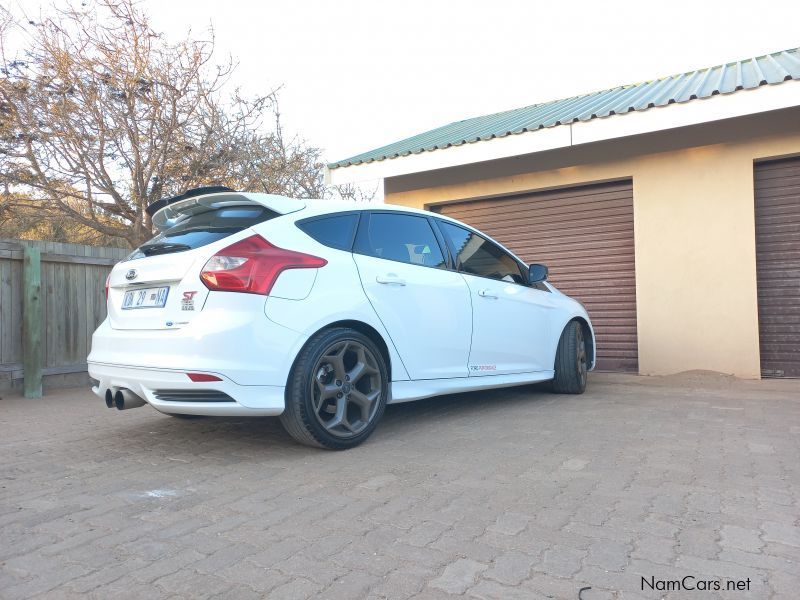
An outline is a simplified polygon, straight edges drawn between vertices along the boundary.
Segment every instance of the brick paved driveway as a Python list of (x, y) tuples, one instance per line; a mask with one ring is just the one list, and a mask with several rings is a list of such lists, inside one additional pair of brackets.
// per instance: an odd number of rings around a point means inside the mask
[[(120, 413), (83, 390), (67, 390), (40, 400), (0, 399), (0, 598), (124, 597), (347, 598), (577, 598), (580, 587), (591, 586), (582, 598), (661, 598), (665, 592), (642, 589), (642, 576), (664, 581), (691, 575), (703, 580), (750, 580), (750, 590), (722, 594), (729, 598), (800, 598), (800, 382), (743, 382), (707, 375), (659, 378), (596, 374), (583, 397), (556, 396), (536, 387), (455, 396), (392, 407), (371, 440), (360, 448), (339, 454), (296, 446), (274, 420), (214, 419), (187, 421), (166, 417), (147, 407)], [(718, 593), (692, 592), (677, 597), (716, 598)]]

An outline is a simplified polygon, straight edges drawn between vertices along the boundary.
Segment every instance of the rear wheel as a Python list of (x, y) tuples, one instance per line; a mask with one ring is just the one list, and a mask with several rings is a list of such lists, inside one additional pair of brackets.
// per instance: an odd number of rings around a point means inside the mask
[(336, 328), (317, 333), (306, 345), (299, 355), (290, 375), (286, 390), (285, 409), (279, 420), (293, 438), (303, 444), (331, 449), (347, 449), (362, 443), (373, 432), (384, 412), (388, 394), (388, 376), (385, 361), (379, 349), (369, 338), (357, 331), (347, 328)]
[(576, 321), (570, 321), (564, 329), (560, 338), (555, 359), (555, 375), (551, 385), (553, 391), (557, 393), (582, 394), (586, 388), (588, 368), (586, 346), (582, 326)]

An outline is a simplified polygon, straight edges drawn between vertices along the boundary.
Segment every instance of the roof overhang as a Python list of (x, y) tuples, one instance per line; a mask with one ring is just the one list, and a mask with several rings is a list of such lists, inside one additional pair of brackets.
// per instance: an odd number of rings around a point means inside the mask
[(800, 106), (800, 79), (687, 102), (670, 104), (649, 109), (573, 123), (437, 150), (333, 169), (325, 168), (325, 180), (327, 185), (338, 185), (386, 178), (453, 167), (535, 153), (702, 124), (793, 107)]

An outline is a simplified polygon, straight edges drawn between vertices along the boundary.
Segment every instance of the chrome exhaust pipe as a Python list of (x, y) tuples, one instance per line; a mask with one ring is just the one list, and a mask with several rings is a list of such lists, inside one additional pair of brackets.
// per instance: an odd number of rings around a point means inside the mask
[(124, 410), (144, 406), (146, 401), (128, 389), (118, 389), (114, 395), (114, 404), (118, 410)]
[(104, 395), (105, 403), (107, 408), (114, 408), (115, 404), (114, 398), (115, 394), (116, 388), (107, 388)]

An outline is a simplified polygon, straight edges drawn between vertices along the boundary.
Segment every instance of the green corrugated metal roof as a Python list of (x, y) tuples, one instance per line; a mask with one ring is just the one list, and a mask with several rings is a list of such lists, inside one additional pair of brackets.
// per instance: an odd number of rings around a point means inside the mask
[(544, 128), (662, 106), (674, 103), (682, 103), (719, 94), (726, 94), (770, 84), (777, 84), (792, 79), (800, 79), (800, 47), (783, 51), (641, 83), (621, 86), (606, 90), (459, 121), (328, 165), (331, 169), (383, 160), (528, 132)]

